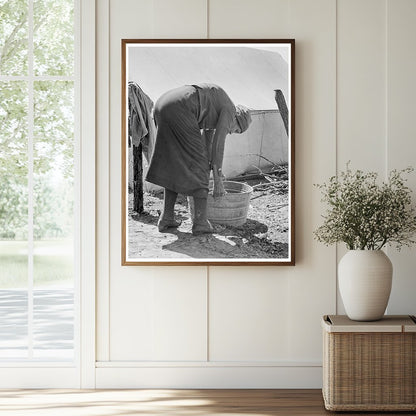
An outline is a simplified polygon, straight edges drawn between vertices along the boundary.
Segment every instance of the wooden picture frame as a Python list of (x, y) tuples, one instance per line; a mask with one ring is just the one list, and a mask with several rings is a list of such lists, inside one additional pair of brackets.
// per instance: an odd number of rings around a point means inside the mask
[[(216, 39), (170, 40), (164, 39), (122, 39), (122, 78), (121, 82), (122, 144), (122, 266), (157, 265), (255, 265), (270, 266), (295, 264), (295, 41), (291, 39)], [(215, 198), (208, 194), (208, 217), (213, 225), (213, 233), (193, 235), (194, 197), (196, 191), (180, 191), (189, 181), (179, 181), (178, 160), (193, 172), (192, 159), (201, 160), (201, 151), (193, 148), (193, 142), (182, 142), (190, 122), (195, 133), (194, 123), (202, 134), (197, 141), (211, 134), (214, 138), (219, 124), (213, 127), (204, 119), (209, 101), (219, 91), (230, 98), (235, 117), (230, 116), (230, 128), (226, 137), (222, 171), (224, 175), (226, 196)], [(174, 223), (164, 221), (158, 228), (158, 219), (163, 209), (163, 191), (170, 188), (174, 181), (177, 188), (168, 191), (169, 195), (179, 192), (175, 207), (175, 218), (183, 222), (177, 227), (169, 227)], [(185, 113), (166, 112), (166, 99), (161, 97), (183, 97), (187, 100)], [(169, 182), (161, 182), (150, 175), (151, 182), (146, 181), (146, 174), (150, 164), (152, 173), (156, 170)], [(202, 172), (207, 175), (205, 166), (212, 167), (213, 156), (204, 156)], [(243, 128), (236, 114), (244, 114), (247, 122)], [(217, 119), (217, 107), (210, 115), (210, 122)], [(214, 155), (208, 144), (205, 155)], [(162, 159), (166, 170), (160, 168)], [(171, 133), (166, 134), (168, 124)]]

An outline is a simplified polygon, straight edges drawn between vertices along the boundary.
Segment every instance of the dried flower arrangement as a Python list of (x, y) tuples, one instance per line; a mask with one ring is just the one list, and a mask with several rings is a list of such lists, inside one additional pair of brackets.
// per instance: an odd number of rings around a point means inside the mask
[(394, 245), (399, 251), (402, 246), (409, 246), (416, 242), (413, 238), (416, 231), (416, 212), (411, 199), (411, 190), (406, 184), (406, 180), (403, 176), (412, 172), (414, 169), (410, 167), (399, 171), (395, 169), (391, 171), (386, 182), (378, 183), (378, 174), (374, 172), (352, 171), (347, 163), (347, 169), (336, 176), (331, 177), (328, 182), (317, 186), (322, 194), (322, 201), (328, 205), (327, 214), (323, 216), (324, 222), (314, 233), (315, 239), (328, 245), (339, 242), (345, 242), (349, 250), (379, 250), (387, 244)]

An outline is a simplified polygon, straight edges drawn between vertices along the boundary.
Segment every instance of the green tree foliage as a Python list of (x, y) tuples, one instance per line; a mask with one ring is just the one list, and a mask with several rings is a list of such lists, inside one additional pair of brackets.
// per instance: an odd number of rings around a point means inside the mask
[(27, 96), (28, 94), (27, 83), (23, 81), (12, 81), (8, 82), (0, 82), (0, 147), (0, 173), (1, 177), (8, 176), (13, 176), (18, 182), (27, 181), (27, 111), (28, 101)]
[(67, 178), (73, 178), (74, 133), (73, 135), (74, 117), (74, 87), (73, 82), (67, 81), (35, 81), (34, 124), (34, 170), (36, 174), (43, 174), (52, 170), (55, 175), (61, 173)]
[(27, 107), (28, 103), (27, 96), (28, 92), (26, 82), (18, 81), (0, 82), (0, 85), (0, 181), (0, 238), (13, 238), (27, 235), (27, 174), (28, 170), (27, 161)]
[(35, 0), (33, 8), (34, 14), (34, 69), (36, 75), (64, 75), (69, 76), (74, 74), (74, 33), (73, 29), (74, 11), (73, 0)]
[[(34, 234), (36, 238), (55, 236), (64, 236), (71, 232), (72, 202), (74, 175), (73, 163), (74, 155), (74, 85), (72, 81), (54, 80), (35, 80), (33, 87), (33, 156), (34, 190)], [(28, 117), (30, 113), (28, 106), (28, 90), (31, 84), (26, 80), (0, 81), (0, 238), (27, 238), (28, 150)], [(74, 8), (72, 0), (34, 0), (33, 5), (33, 75), (38, 76), (74, 76), (74, 47), (73, 20)], [(8, 76), (28, 76), (28, 0), (0, 0), (0, 74)]]
[(0, 239), (5, 239), (24, 238), (27, 234), (27, 188), (20, 183), (16, 183), (11, 176), (5, 176), (0, 176), (1, 185), (0, 188)]
[(34, 187), (34, 239), (63, 237), (69, 234), (72, 229), (73, 193), (72, 182), (61, 182), (59, 188), (53, 185), (50, 180), (49, 175), (38, 175)]
[(28, 4), (27, 0), (0, 0), (0, 75), (27, 75), (28, 65), (27, 57), (28, 45)]

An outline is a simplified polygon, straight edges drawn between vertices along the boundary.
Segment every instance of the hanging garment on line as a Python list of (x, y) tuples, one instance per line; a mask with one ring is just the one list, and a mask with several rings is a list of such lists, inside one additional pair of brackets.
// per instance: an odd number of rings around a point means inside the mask
[(133, 145), (137, 146), (142, 143), (144, 155), (148, 163), (151, 159), (155, 145), (156, 131), (152, 115), (153, 102), (143, 91), (137, 83), (129, 80), (128, 87), (129, 122), (128, 124), (129, 134)]

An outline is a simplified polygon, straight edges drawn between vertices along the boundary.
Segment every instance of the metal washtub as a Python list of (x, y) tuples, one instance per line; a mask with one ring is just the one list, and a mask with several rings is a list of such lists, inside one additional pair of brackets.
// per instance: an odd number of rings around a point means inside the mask
[[(249, 203), (253, 188), (247, 184), (233, 181), (225, 181), (223, 182), (226, 193), (225, 197), (214, 199), (212, 192), (212, 183), (210, 183), (210, 192), (208, 195), (208, 219), (214, 223), (233, 226), (242, 226), (246, 221), (249, 207)], [(192, 219), (194, 216), (194, 205), (192, 196), (188, 198)]]

